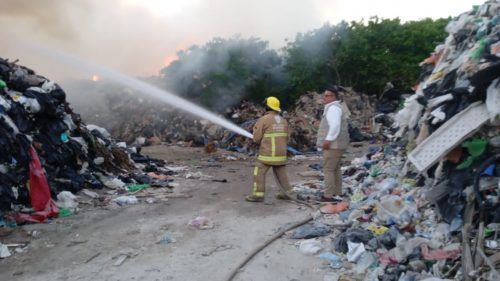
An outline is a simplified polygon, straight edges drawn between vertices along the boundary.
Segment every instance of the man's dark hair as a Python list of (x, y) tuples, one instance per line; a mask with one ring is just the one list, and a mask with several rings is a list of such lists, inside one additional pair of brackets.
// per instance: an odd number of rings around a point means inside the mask
[(335, 85), (327, 85), (324, 90), (328, 90), (329, 91), (338, 93), (343, 91), (344, 89), (342, 87)]
[(343, 89), (340, 87), (336, 85), (329, 85), (325, 87), (324, 91), (329, 91), (333, 93), (334, 93), (334, 94), (337, 100), (338, 99), (340, 98), (340, 93)]

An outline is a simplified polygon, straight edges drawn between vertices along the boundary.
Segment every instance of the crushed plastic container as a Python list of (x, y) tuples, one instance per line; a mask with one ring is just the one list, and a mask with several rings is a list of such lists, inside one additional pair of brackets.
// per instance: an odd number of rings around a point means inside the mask
[(393, 223), (399, 223), (404, 222), (409, 223), (412, 219), (414, 214), (416, 214), (416, 207), (414, 203), (405, 200), (398, 196), (394, 195), (388, 195), (380, 198), (380, 202), (377, 202), (377, 218), (382, 222), (390, 224)]
[(138, 198), (137, 200), (136, 196), (122, 196), (115, 198), (113, 201), (120, 205), (126, 205), (137, 204), (138, 202)]

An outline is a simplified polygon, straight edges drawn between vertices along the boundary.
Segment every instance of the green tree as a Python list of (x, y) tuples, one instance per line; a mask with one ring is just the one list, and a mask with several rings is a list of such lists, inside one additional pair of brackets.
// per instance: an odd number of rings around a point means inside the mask
[(284, 71), (287, 75), (289, 93), (291, 102), (307, 91), (316, 90), (330, 83), (338, 82), (340, 76), (336, 68), (337, 51), (341, 42), (346, 35), (348, 26), (346, 22), (342, 22), (337, 25), (326, 24), (319, 28), (303, 34), (299, 32), (294, 41), (290, 42), (283, 48), (284, 58)]
[(407, 22), (402, 24), (399, 19), (380, 19), (375, 17), (370, 19), (367, 24), (360, 22), (354, 22), (350, 23), (347, 34), (341, 43), (337, 55), (337, 66), (343, 84), (352, 86), (357, 90), (372, 94), (379, 94), (387, 82), (393, 82), (403, 89), (409, 89), (414, 83), (420, 70), (418, 63), (428, 56), (433, 50), (436, 45), (443, 41), (446, 35), (444, 28), (448, 21), (447, 19), (440, 19), (436, 20), (428, 19)]
[(331, 83), (354, 87), (356, 90), (371, 94), (380, 94), (386, 83), (390, 81), (400, 89), (409, 90), (415, 81), (420, 70), (418, 65), (446, 36), (444, 28), (449, 19), (427, 19), (402, 23), (399, 19), (380, 19), (375, 17), (366, 22), (342, 22), (336, 25), (326, 24), (319, 28), (305, 33), (300, 33), (281, 50), (280, 54), (268, 48), (268, 43), (257, 38), (244, 39), (237, 36), (227, 39), (215, 38), (202, 46), (193, 46), (184, 51), (178, 52), (178, 59), (160, 71), (168, 87), (172, 91), (220, 112), (244, 99), (260, 102), (267, 96), (277, 96), (285, 107), (291, 105), (301, 95), (308, 91), (318, 90)]
[(276, 51), (268, 49), (268, 43), (257, 38), (243, 39), (237, 36), (227, 39), (215, 38), (203, 46), (193, 46), (186, 50), (178, 52), (178, 59), (161, 71), (172, 91), (180, 95), (196, 101), (212, 109), (220, 111), (244, 99), (256, 101), (262, 101), (267, 95), (278, 95), (282, 93), (281, 88), (284, 82), (283, 75), (281, 71), (281, 60)]

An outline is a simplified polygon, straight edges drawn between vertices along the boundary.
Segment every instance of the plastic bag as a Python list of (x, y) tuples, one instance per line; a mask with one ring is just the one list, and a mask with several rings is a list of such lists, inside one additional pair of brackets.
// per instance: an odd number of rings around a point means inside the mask
[(402, 136), (406, 128), (413, 129), (416, 125), (421, 116), (421, 112), (424, 107), (416, 100), (419, 96), (418, 94), (414, 94), (405, 100), (405, 107), (396, 114), (395, 118), (395, 126), (399, 127), (399, 131), (394, 135), (398, 138)]
[(373, 253), (367, 252), (365, 252), (361, 257), (357, 263), (357, 264), (354, 270), (358, 274), (364, 274), (367, 269), (374, 263), (376, 262), (376, 258)]
[(313, 238), (321, 236), (324, 236), (330, 233), (331, 231), (330, 227), (324, 224), (320, 223), (315, 223), (313, 224), (307, 224), (300, 227), (295, 230), (291, 237), (293, 239), (304, 239)]
[(51, 199), (50, 191), (48, 183), (42, 166), (38, 156), (34, 148), (30, 146), (29, 153), (31, 160), (29, 164), (29, 173), (30, 180), (29, 184), (31, 203), (32, 206), (35, 211), (40, 211), (44, 210)]
[(300, 243), (299, 249), (301, 253), (308, 255), (313, 255), (317, 253), (323, 248), (320, 242), (314, 239), (308, 239), (310, 240), (305, 240)]
[(129, 192), (134, 192), (144, 189), (148, 188), (151, 186), (148, 184), (132, 184), (134, 185), (129, 185), (127, 188)]
[(7, 246), (0, 243), (0, 258), (6, 258), (10, 256), (11, 256), (11, 254)]
[(332, 253), (328, 252), (324, 252), (319, 255), (319, 258), (324, 259), (330, 261), (330, 267), (333, 269), (338, 269), (342, 268), (343, 264), (341, 258), (338, 256)]
[(197, 217), (189, 222), (188, 225), (192, 226), (198, 229), (209, 229), (214, 228), (214, 224), (212, 220), (210, 218), (201, 216), (202, 217)]
[(124, 190), (126, 189), (126, 185), (124, 182), (117, 178), (114, 178), (102, 175), (99, 175), (99, 180), (107, 187), (113, 189), (120, 189)]
[(391, 190), (399, 186), (399, 182), (397, 179), (393, 178), (385, 178), (378, 186), (377, 184), (377, 189), (381, 191), (383, 194), (387, 194), (390, 193)]
[(34, 147), (29, 147), (29, 153), (31, 160), (29, 164), (29, 175), (30, 179), (29, 186), (31, 205), (36, 212), (31, 214), (18, 214), (14, 216), (17, 223), (30, 222), (43, 222), (48, 218), (57, 217), (59, 211), (54, 201), (52, 200), (48, 183), (42, 165)]
[(70, 192), (68, 191), (61, 191), (57, 196), (58, 201), (57, 204), (60, 208), (65, 208), (73, 210), (78, 207), (78, 202), (76, 202), (77, 197)]
[(414, 215), (417, 214), (415, 203), (404, 200), (398, 196), (394, 195), (389, 195), (381, 198), (379, 203), (377, 203), (377, 217), (381, 222), (390, 224), (395, 223), (410, 223)]
[(120, 205), (125, 205), (136, 204), (138, 203), (138, 199), (134, 196), (122, 196), (115, 198), (113, 201)]
[(486, 106), (490, 114), (490, 118), (493, 119), (498, 115), (500, 114), (500, 79), (495, 79), (497, 80), (493, 80), (489, 87), (487, 89)]
[(363, 243), (354, 243), (349, 241), (347, 242), (348, 248), (347, 258), (349, 262), (357, 262), (366, 251)]
[(450, 225), (446, 223), (439, 223), (435, 228), (432, 234), (432, 241), (433, 241), (442, 245), (445, 245), (447, 241), (451, 238), (450, 235)]
[(401, 235), (397, 229), (395, 228), (391, 228), (391, 229), (379, 237), (379, 240), (380, 244), (381, 244), (388, 249), (391, 249), (396, 246), (398, 236)]
[(368, 243), (374, 236), (371, 231), (365, 229), (359, 228), (352, 228), (344, 232), (339, 235), (333, 240), (333, 244), (336, 251), (343, 253), (348, 253), (348, 241), (356, 243)]

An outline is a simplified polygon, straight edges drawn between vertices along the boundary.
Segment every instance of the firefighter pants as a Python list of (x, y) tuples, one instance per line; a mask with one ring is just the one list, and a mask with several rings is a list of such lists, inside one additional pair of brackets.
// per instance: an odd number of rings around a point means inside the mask
[(267, 165), (259, 161), (258, 161), (254, 169), (253, 195), (257, 197), (264, 197), (265, 191), (265, 181), (266, 175), (269, 169), (272, 168), (274, 174), (280, 188), (281, 192), (288, 193), (292, 191), (292, 189), (286, 173), (286, 165)]
[(325, 187), (324, 196), (327, 197), (338, 196), (342, 195), (342, 183), (341, 162), (342, 154), (346, 151), (342, 149), (328, 149), (323, 151), (323, 156), (324, 160), (323, 171), (325, 179)]

